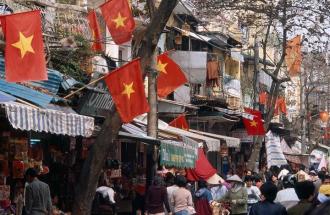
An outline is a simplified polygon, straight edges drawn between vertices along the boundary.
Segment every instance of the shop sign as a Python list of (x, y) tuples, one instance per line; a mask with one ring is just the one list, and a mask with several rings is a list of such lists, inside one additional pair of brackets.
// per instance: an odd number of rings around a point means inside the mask
[(83, 115), (96, 116), (107, 116), (107, 115), (112, 108), (113, 104), (114, 104), (111, 96), (108, 91), (108, 89), (104, 81), (97, 82), (96, 89), (100, 91), (100, 92), (93, 91), (89, 91), (84, 97), (81, 101), (79, 107), (79, 113)]
[(161, 165), (169, 166), (173, 166), (183, 168), (193, 168), (195, 167), (195, 163), (197, 159), (197, 151), (198, 143), (195, 145), (189, 145), (189, 143), (185, 142), (180, 142), (168, 140), (165, 140), (161, 142), (160, 151), (160, 161)]
[(253, 136), (249, 136), (246, 131), (245, 129), (236, 129), (238, 130), (234, 130), (232, 133), (232, 137), (239, 138), (241, 143), (253, 143)]

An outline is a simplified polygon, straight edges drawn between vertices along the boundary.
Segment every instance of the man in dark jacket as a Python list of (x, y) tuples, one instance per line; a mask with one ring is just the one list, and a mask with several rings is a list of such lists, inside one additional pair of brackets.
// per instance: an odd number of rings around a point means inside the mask
[(312, 181), (304, 181), (302, 182), (297, 182), (294, 189), (295, 189), (297, 195), (300, 200), (299, 203), (288, 210), (288, 214), (291, 215), (299, 215), (303, 214), (311, 209), (313, 206), (312, 202), (314, 197), (315, 191), (315, 187)]
[(48, 215), (52, 214), (52, 207), (50, 191), (49, 186), (45, 183), (38, 180), (37, 175), (38, 174), (36, 170), (32, 168), (29, 168), (26, 172), (25, 177), (26, 175), (26, 179), (29, 184), (26, 188), (25, 199), (25, 210), (27, 215)]
[(260, 202), (252, 206), (249, 215), (287, 215), (287, 213), (285, 207), (279, 204), (274, 203), (274, 201), (276, 197), (277, 192), (277, 188), (273, 183), (269, 182), (268, 182), (264, 184), (263, 184), (260, 189), (262, 196), (263, 201)]
[(165, 214), (164, 205), (166, 209), (170, 214), (170, 208), (168, 200), (167, 192), (166, 187), (162, 184), (164, 184), (162, 178), (159, 176), (155, 176), (153, 183), (154, 184), (149, 187), (147, 194), (146, 199), (145, 205), (146, 203), (146, 210), (148, 214)]

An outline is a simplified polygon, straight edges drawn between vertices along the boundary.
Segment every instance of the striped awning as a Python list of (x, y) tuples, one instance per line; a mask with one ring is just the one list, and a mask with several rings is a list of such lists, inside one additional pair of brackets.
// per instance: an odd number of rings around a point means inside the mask
[(7, 103), (2, 103), (6, 111), (6, 115), (11, 125), (16, 129), (24, 130), (29, 131), (44, 132), (61, 135), (76, 136), (81, 136), (88, 137), (92, 135), (94, 127), (94, 118), (70, 113), (65, 113), (60, 111), (47, 109), (34, 108), (29, 106), (14, 102), (9, 102)]

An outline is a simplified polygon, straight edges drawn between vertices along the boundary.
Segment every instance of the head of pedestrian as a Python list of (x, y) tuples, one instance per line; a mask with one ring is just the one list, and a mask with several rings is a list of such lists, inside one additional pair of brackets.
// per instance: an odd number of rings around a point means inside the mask
[(200, 189), (209, 187), (207, 185), (207, 182), (204, 180), (199, 180), (198, 183), (198, 188)]
[(296, 177), (293, 175), (289, 174), (283, 177), (283, 185), (284, 189), (293, 188), (294, 188), (295, 184), (297, 181)]
[(314, 197), (315, 192), (315, 187), (313, 183), (314, 182), (308, 181), (301, 181), (303, 182), (298, 182), (296, 183), (294, 188), (296, 193), (298, 197), (301, 201), (312, 201)]
[(38, 171), (34, 168), (30, 168), (26, 170), (25, 175), (26, 181), (29, 183), (33, 182), (36, 177), (37, 179), (38, 174)]
[(260, 176), (256, 176), (258, 177), (255, 177), (255, 182), (256, 188), (257, 186), (260, 190), (260, 188), (263, 184), (263, 182)]
[(325, 175), (324, 178), (323, 184), (325, 184), (330, 185), (330, 175)]
[(153, 185), (156, 186), (163, 186), (164, 185), (163, 178), (160, 176), (155, 176), (154, 180), (153, 181)]
[(244, 182), (245, 181), (247, 187), (251, 187), (253, 184), (254, 177), (249, 175), (245, 176)]
[(187, 185), (187, 181), (185, 177), (181, 175), (178, 175), (176, 179), (176, 183), (178, 187), (186, 187)]
[(274, 185), (274, 184), (270, 182), (267, 182), (261, 186), (260, 190), (264, 200), (266, 201), (273, 202), (274, 202), (275, 198), (276, 198), (277, 192), (278, 191), (276, 185)]

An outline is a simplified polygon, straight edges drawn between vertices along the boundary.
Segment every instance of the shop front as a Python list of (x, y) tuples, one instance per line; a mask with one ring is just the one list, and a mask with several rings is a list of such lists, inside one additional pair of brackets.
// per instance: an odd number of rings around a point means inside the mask
[(56, 107), (58, 110), (45, 109), (33, 107), (12, 101), (1, 103), (1, 116), (0, 137), (1, 141), (0, 148), (0, 189), (5, 192), (1, 192), (0, 199), (2, 211), (16, 210), (19, 211), (23, 205), (23, 193), (25, 185), (24, 174), (26, 169), (31, 167), (36, 168), (39, 172), (39, 178), (50, 186), (51, 193), (52, 197), (57, 197), (59, 201), (56, 205), (64, 211), (70, 211), (74, 193), (73, 189), (76, 179), (76, 171), (79, 167), (79, 161), (82, 156), (77, 148), (81, 148), (83, 140), (86, 141), (92, 134), (94, 127), (94, 119), (76, 114), (69, 108)]

